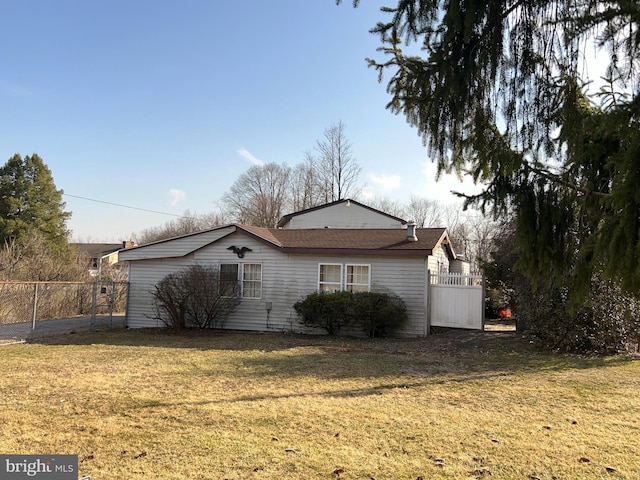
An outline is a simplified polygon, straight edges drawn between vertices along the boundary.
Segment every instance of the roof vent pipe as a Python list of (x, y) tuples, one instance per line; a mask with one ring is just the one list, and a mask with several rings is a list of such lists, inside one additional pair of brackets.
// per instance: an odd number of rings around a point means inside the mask
[(413, 242), (418, 241), (418, 239), (416, 235), (416, 224), (414, 220), (409, 220), (407, 223), (407, 240)]

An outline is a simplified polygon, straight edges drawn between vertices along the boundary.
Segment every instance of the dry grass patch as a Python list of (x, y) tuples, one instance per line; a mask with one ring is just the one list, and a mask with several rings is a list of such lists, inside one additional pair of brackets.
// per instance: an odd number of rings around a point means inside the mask
[(367, 340), (242, 333), (171, 334), (164, 332), (127, 331), (104, 334), (69, 335), (46, 343), (0, 347), (2, 400), (0, 451), (7, 453), (78, 453), (81, 473), (97, 479), (318, 479), (551, 478), (640, 478), (639, 450), (640, 361), (623, 357), (587, 358), (541, 353), (515, 333), (450, 332), (424, 339), (396, 340)]

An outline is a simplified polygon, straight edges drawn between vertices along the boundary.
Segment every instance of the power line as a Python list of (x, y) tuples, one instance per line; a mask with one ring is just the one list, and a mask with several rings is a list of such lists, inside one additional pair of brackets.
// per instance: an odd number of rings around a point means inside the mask
[(181, 215), (164, 212), (147, 209), (125, 205), (106, 201), (94, 199), (86, 197), (74, 195), (66, 193), (62, 193), (65, 196), (85, 200), (109, 205), (141, 211), (159, 214), (181, 218), (184, 215)]

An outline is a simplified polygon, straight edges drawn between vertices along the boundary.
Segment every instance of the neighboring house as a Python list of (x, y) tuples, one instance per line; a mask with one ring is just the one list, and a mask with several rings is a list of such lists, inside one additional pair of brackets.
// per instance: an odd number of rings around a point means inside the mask
[(77, 248), (78, 254), (86, 256), (88, 264), (88, 268), (98, 270), (104, 265), (112, 265), (119, 262), (119, 252), (124, 249), (133, 247), (134, 243), (131, 241), (124, 241), (120, 243), (74, 243), (70, 244)]
[(222, 272), (237, 274), (241, 287), (242, 301), (226, 322), (226, 328), (240, 330), (305, 332), (293, 308), (293, 304), (313, 292), (339, 290), (384, 292), (400, 296), (407, 306), (409, 321), (401, 334), (405, 336), (423, 336), (428, 334), (427, 296), (428, 286), (428, 271), (448, 273), (450, 264), (456, 257), (445, 228), (421, 228), (351, 200), (343, 200), (284, 217), (279, 224), (282, 228), (265, 228), (234, 224), (120, 251), (120, 261), (129, 261), (129, 276), (130, 286), (126, 324), (132, 328), (164, 326), (154, 318), (153, 287), (165, 276), (195, 264), (219, 266)]

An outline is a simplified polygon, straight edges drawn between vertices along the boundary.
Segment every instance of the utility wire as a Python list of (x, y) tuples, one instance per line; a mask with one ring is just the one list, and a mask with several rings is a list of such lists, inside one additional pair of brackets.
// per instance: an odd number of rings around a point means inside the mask
[(94, 199), (86, 197), (74, 195), (66, 193), (62, 193), (65, 196), (85, 200), (114, 206), (153, 213), (182, 218), (180, 217), (184, 217), (181, 215), (164, 212), (147, 209), (125, 205), (106, 201)]

